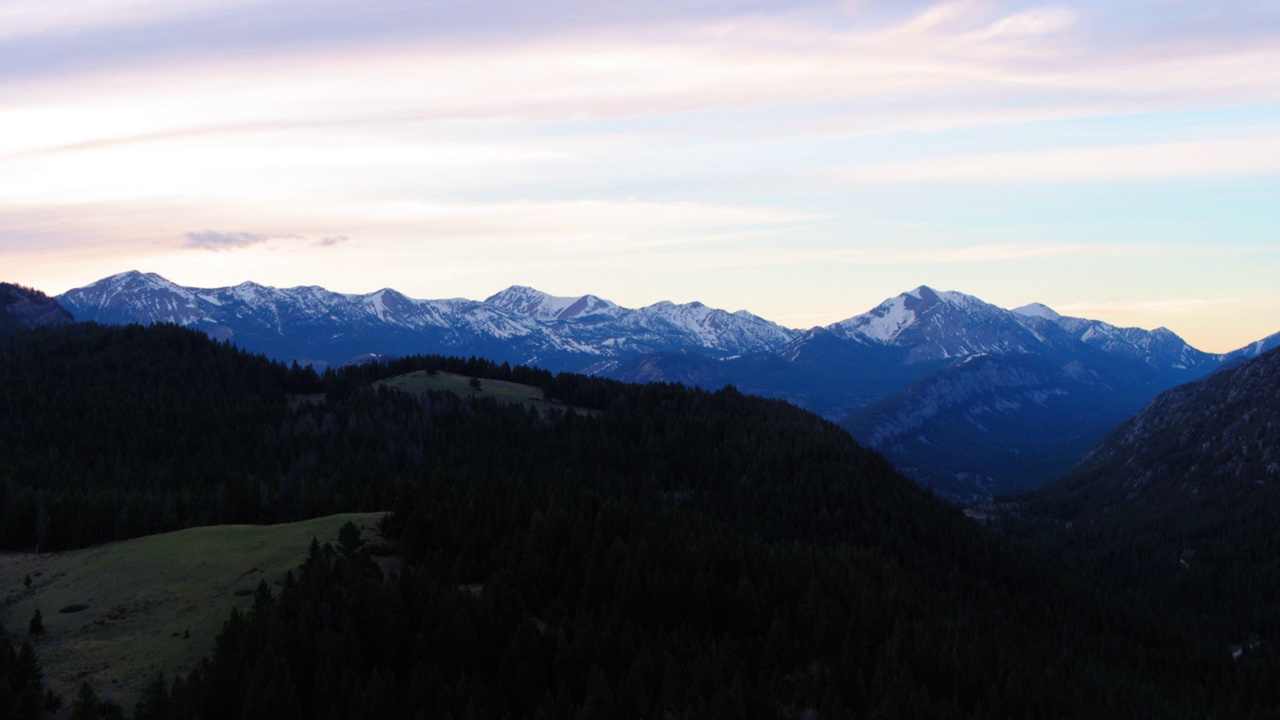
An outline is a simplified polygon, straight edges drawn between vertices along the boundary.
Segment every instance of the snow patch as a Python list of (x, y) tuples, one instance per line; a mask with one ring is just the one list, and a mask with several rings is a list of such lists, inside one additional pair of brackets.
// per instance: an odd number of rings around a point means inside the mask
[(916, 314), (906, 307), (906, 295), (918, 298), (920, 296), (909, 293), (891, 299), (883, 303), (870, 313), (855, 319), (851, 328), (869, 338), (885, 343), (889, 343), (916, 320)]

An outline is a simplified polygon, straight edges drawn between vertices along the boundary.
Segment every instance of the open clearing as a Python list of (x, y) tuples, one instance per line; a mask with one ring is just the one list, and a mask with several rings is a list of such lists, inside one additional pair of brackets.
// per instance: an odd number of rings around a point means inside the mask
[(420, 394), (429, 391), (449, 391), (464, 397), (491, 397), (502, 403), (517, 404), (533, 408), (543, 413), (552, 408), (569, 409), (590, 415), (593, 411), (565, 405), (545, 399), (541, 388), (506, 381), (482, 379), (478, 390), (470, 386), (470, 377), (453, 373), (439, 372), (431, 376), (425, 371), (416, 371), (375, 382), (374, 387), (384, 386), (415, 394)]
[[(321, 543), (336, 541), (339, 528), (349, 520), (361, 527), (367, 540), (376, 536), (375, 525), (384, 513), (334, 515), (296, 523), (267, 526), (236, 525), (200, 527), (79, 550), (39, 555), (0, 553), (0, 622), (13, 639), (23, 638), (34, 610), (39, 607), (47, 633), (33, 638), (49, 686), (69, 707), (80, 683), (87, 680), (104, 697), (117, 701), (130, 711), (141, 689), (159, 674), (170, 680), (175, 673), (185, 674), (212, 649), (214, 639), (233, 608), (247, 609), (252, 603), (252, 591), (262, 579), (272, 586), (304, 561), (313, 536)], [(31, 575), (31, 587), (24, 587), (24, 577)], [(73, 612), (59, 611), (86, 606)]]

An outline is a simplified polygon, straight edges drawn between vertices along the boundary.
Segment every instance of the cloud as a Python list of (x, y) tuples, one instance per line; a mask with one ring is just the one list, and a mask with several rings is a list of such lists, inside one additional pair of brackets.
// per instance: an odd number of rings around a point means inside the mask
[[(231, 250), (236, 250), (279, 240), (300, 241), (308, 240), (305, 236), (295, 234), (277, 235), (247, 232), (222, 232), (210, 230), (187, 232), (184, 248), (209, 250), (217, 252)], [(348, 242), (350, 238), (344, 235), (322, 237), (309, 243), (313, 247), (329, 247)]]
[(210, 230), (188, 232), (185, 234), (186, 242), (184, 246), (188, 248), (221, 251), (238, 249), (266, 242), (272, 239), (272, 236), (258, 233), (240, 232), (233, 232), (229, 233)]
[(1006, 16), (991, 24), (984, 35), (991, 37), (1012, 37), (1033, 38), (1065, 30), (1077, 22), (1077, 13), (1063, 8), (1041, 8), (1021, 12)]
[(0, 38), (28, 36), (74, 35), (103, 29), (155, 24), (181, 17), (198, 17), (215, 9), (225, 11), (252, 3), (254, 0), (186, 0), (178, 4), (167, 0), (113, 0), (109, 3), (92, 0), (59, 0), (56, 6), (42, 0), (7, 0), (0, 8)]

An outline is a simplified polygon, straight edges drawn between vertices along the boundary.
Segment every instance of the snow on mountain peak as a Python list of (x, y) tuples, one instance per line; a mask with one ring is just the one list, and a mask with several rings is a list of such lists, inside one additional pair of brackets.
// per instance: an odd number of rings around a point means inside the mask
[(1041, 303), (1032, 303), (1013, 309), (1012, 312), (1027, 317), (1038, 317), (1056, 321), (1062, 317), (1061, 315), (1047, 306)]
[(926, 285), (922, 285), (914, 289), (903, 293), (897, 298), (923, 301), (931, 304), (935, 301), (939, 301), (962, 308), (969, 307), (982, 302), (978, 298), (956, 291), (938, 291)]
[[(336, 326), (324, 342), (349, 342), (353, 332), (369, 332), (378, 325), (395, 325), (399, 343), (409, 334), (420, 334), (439, 348), (461, 347), (468, 338), (486, 338), (523, 347), (523, 362), (544, 362), (557, 354), (615, 357), (623, 353), (701, 348), (720, 358), (763, 351), (789, 352), (788, 345), (815, 335), (783, 327), (743, 310), (732, 313), (695, 302), (680, 304), (665, 300), (637, 310), (627, 309), (594, 295), (559, 297), (516, 284), (480, 302), (469, 300), (414, 300), (388, 287), (363, 295), (345, 295), (314, 286), (280, 289), (249, 282), (230, 287), (204, 289), (179, 286), (156, 274), (128, 271), (58, 297), (77, 318), (113, 322), (170, 322), (206, 328), (224, 338), (265, 331), (287, 337), (303, 328)], [(884, 301), (870, 311), (824, 328), (833, 338), (868, 345), (889, 345), (904, 349), (908, 363), (967, 357), (982, 353), (1035, 352), (1050, 345), (1058, 351), (1077, 341), (1109, 353), (1142, 359), (1157, 366), (1200, 367), (1216, 359), (1191, 348), (1167, 329), (1116, 328), (1103, 322), (1061, 316), (1040, 302), (1008, 311), (956, 291), (938, 291), (924, 285)]]
[(543, 321), (563, 320), (607, 311), (618, 307), (613, 303), (593, 295), (574, 297), (554, 296), (527, 286), (514, 285), (487, 298), (484, 302), (501, 308), (515, 314)]
[(938, 292), (927, 286), (923, 285), (886, 300), (870, 311), (835, 324), (846, 333), (857, 334), (882, 343), (891, 344), (902, 332), (916, 323), (922, 315), (941, 303), (963, 309), (975, 307), (982, 302), (962, 293), (951, 291)]
[(181, 288), (159, 274), (151, 272), (145, 273), (135, 270), (126, 271), (98, 281), (87, 287), (106, 287), (115, 288), (145, 286), (159, 289), (176, 290)]

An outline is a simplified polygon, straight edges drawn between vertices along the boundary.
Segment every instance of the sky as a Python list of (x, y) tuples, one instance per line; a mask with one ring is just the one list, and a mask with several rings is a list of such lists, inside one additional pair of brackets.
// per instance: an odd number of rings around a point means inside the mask
[(1280, 3), (1265, 2), (929, 2), (697, 0), (415, 0), (4, 0), (0, 5), (0, 278), (56, 294), (129, 269), (156, 272), (181, 285), (218, 288), (248, 280), (279, 287), (315, 285), (353, 294), (391, 287), (416, 298), (485, 297), (515, 283), (563, 296), (594, 293), (631, 308), (671, 299), (751, 312), (789, 327), (806, 328), (848, 318), (919, 285), (964, 292), (1006, 308), (1039, 301), (1065, 314), (1148, 328), (1166, 326), (1200, 349), (1223, 353), (1280, 330)]

